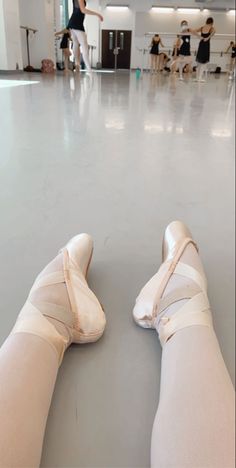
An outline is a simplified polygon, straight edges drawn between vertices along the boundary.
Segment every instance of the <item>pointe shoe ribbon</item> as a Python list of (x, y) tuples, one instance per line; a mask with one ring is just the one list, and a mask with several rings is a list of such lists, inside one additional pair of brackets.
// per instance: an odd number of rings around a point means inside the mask
[[(60, 365), (65, 351), (70, 343), (88, 343), (97, 341), (102, 335), (104, 331), (106, 322), (104, 311), (96, 297), (89, 287), (86, 278), (93, 251), (93, 243), (91, 237), (86, 234), (82, 234), (73, 238), (62, 251), (63, 259), (63, 270), (54, 272), (37, 278), (31, 290), (31, 292), (39, 288), (56, 284), (65, 283), (66, 285), (71, 307), (70, 312), (60, 305), (44, 302), (37, 302), (32, 304), (28, 299), (23, 307), (21, 312), (13, 329), (11, 334), (20, 333), (28, 333), (39, 336), (50, 344), (57, 353)], [(60, 334), (48, 319), (54, 319), (66, 326), (68, 333), (68, 340)]]
[[(191, 234), (183, 223), (177, 221), (169, 225), (166, 231), (163, 241), (163, 263), (158, 271), (144, 287), (137, 298), (133, 313), (134, 319), (137, 324), (144, 328), (148, 328), (157, 329), (162, 346), (178, 331), (184, 328), (196, 325), (212, 326), (212, 321), (209, 302), (207, 296), (207, 285), (206, 278), (201, 275), (196, 269), (180, 261), (182, 255), (187, 246), (191, 243), (198, 249), (196, 244), (192, 238)], [(173, 274), (180, 275), (189, 279), (193, 282), (194, 286), (182, 287), (167, 295), (163, 299), (163, 294), (170, 279)], [(178, 311), (169, 317), (165, 316), (165, 310), (174, 303), (184, 299), (189, 300)]]

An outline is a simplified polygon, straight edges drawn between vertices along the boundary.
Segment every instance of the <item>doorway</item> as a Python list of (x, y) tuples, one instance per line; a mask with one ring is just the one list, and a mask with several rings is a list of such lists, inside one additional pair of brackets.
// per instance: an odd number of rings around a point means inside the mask
[(130, 69), (131, 53), (132, 31), (122, 30), (102, 30), (102, 67), (110, 69)]

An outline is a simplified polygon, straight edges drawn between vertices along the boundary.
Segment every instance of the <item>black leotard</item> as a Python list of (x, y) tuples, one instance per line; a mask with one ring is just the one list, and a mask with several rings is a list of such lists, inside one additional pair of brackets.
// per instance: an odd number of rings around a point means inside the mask
[(159, 55), (159, 45), (160, 39), (159, 41), (155, 41), (153, 39), (152, 43), (152, 46), (150, 52), (150, 54), (155, 55)]
[(201, 36), (202, 38), (199, 44), (198, 50), (196, 58), (196, 61), (203, 64), (208, 63), (210, 59), (210, 40), (204, 41), (204, 39), (209, 37), (212, 31), (211, 29), (208, 33), (203, 33), (201, 30)]
[(183, 41), (179, 50), (179, 55), (186, 56), (191, 56), (191, 52), (190, 45), (191, 36), (189, 35), (185, 35), (181, 36), (182, 41)]
[(232, 49), (231, 58), (236, 58), (236, 46), (232, 46)]
[[(82, 12), (79, 6), (79, 1), (77, 0), (73, 0), (73, 12), (68, 24), (67, 29), (73, 29), (83, 31), (85, 31), (84, 26), (84, 22), (85, 14), (83, 13)], [(86, 3), (85, 1), (85, 5), (86, 7)]]
[(60, 46), (61, 49), (65, 49), (69, 48), (70, 33), (69, 35), (69, 33), (65, 33), (62, 38), (60, 45)]

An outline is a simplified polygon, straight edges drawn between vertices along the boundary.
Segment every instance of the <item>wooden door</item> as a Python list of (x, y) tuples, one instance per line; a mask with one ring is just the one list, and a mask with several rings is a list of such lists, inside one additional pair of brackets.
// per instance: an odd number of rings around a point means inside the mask
[(132, 31), (122, 30), (102, 30), (102, 67), (110, 69), (130, 69), (131, 55), (131, 51)]
[(115, 58), (114, 51), (116, 47), (116, 31), (114, 30), (102, 30), (102, 67), (105, 68), (110, 69), (114, 69), (115, 67)]
[(117, 46), (118, 50), (117, 61), (117, 68), (120, 69), (130, 69), (131, 55), (131, 47), (132, 35), (132, 31), (123, 30), (119, 30), (118, 32), (117, 30)]

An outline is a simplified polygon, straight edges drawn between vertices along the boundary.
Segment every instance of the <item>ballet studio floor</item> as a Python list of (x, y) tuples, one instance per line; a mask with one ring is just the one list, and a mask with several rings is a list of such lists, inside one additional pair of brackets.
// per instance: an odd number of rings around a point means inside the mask
[(13, 76), (1, 75), (0, 82), (1, 155), (0, 160), (1, 209), (0, 253), (1, 283), (0, 345), (10, 331), (36, 275), (71, 237), (80, 232), (89, 232), (95, 240), (95, 250), (89, 278), (90, 283), (105, 308), (108, 322), (103, 340), (94, 345), (73, 347), (68, 351), (60, 369), (47, 427), (42, 463), (44, 468), (147, 468), (149, 464), (150, 440), (153, 420), (158, 401), (161, 364), (161, 350), (156, 333), (138, 328), (132, 320), (132, 310), (136, 296), (143, 285), (156, 271), (161, 261), (161, 243), (165, 226), (172, 220), (181, 219), (189, 225), (200, 247), (209, 282), (209, 292), (216, 330), (229, 372), (234, 380), (234, 122), (234, 84), (224, 76), (209, 76), (206, 84), (198, 84), (188, 80), (182, 83), (177, 78), (146, 75), (137, 82), (134, 73), (101, 74), (94, 73), (91, 79), (87, 74), (50, 77), (38, 74)]

